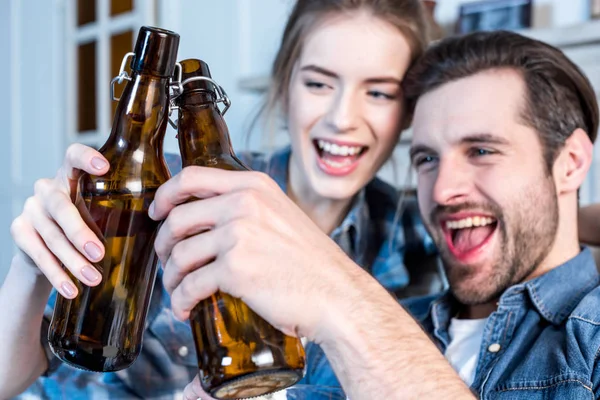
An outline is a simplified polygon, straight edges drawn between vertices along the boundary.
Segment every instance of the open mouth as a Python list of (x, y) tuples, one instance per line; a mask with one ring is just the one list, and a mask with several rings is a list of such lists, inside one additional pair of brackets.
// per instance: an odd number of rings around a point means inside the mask
[(483, 215), (474, 215), (465, 218), (455, 219), (448, 219), (442, 222), (442, 226), (448, 246), (452, 254), (458, 259), (463, 261), (479, 253), (491, 240), (498, 227), (498, 220), (492, 217)]
[(364, 146), (353, 144), (330, 141), (322, 139), (314, 139), (313, 142), (318, 158), (318, 163), (321, 170), (328, 174), (337, 176), (350, 174), (358, 165), (360, 159), (368, 150), (368, 146)]

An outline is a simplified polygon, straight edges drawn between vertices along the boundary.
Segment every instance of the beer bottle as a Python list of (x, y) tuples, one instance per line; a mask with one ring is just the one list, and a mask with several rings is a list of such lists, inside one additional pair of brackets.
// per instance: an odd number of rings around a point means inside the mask
[[(122, 62), (120, 77), (128, 80), (117, 107), (111, 132), (106, 142), (99, 150), (111, 165), (105, 176), (94, 176), (84, 173), (80, 178), (75, 203), (85, 221), (98, 236), (105, 248), (105, 257), (93, 265), (102, 275), (102, 282), (96, 287), (87, 287), (70, 275), (78, 287), (79, 293), (75, 299), (67, 299), (58, 294), (48, 335), (50, 347), (59, 359), (82, 369), (103, 372), (120, 370), (132, 364), (140, 352), (148, 307), (156, 274), (157, 259), (153, 246), (159, 224), (148, 217), (148, 209), (159, 186), (171, 178), (163, 154), (163, 143), (169, 111), (169, 87), (176, 63), (179, 35), (173, 32), (151, 27), (142, 27), (139, 32), (134, 53), (129, 53)], [(130, 77), (123, 71), (128, 56), (132, 56)]]
[[(199, 303), (189, 315), (198, 358), (200, 382), (205, 391), (217, 399), (237, 399), (254, 397), (274, 392), (293, 385), (303, 377), (305, 364), (304, 348), (298, 338), (287, 336), (273, 327), (255, 313), (239, 299), (224, 293), (219, 292)], [(178, 138), (183, 167), (193, 165), (234, 170), (245, 170), (249, 169), (234, 155), (225, 121), (216, 103), (223, 101), (229, 107), (229, 101), (221, 87), (211, 80), (207, 64), (199, 60), (189, 59), (181, 62), (182, 70), (182, 94), (174, 100), (179, 110), (178, 123)]]

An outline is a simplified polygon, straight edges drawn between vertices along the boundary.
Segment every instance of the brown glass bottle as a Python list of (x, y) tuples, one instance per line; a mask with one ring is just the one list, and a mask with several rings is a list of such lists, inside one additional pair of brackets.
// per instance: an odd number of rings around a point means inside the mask
[[(197, 352), (201, 383), (205, 391), (217, 399), (237, 399), (254, 397), (274, 392), (293, 385), (303, 377), (305, 365), (304, 348), (298, 338), (287, 336), (273, 327), (255, 313), (243, 302), (224, 293), (219, 292), (195, 306), (190, 316), (190, 320)], [(211, 78), (208, 66), (200, 60), (189, 59), (181, 62), (183, 73), (183, 94), (175, 100), (179, 108), (178, 137), (183, 167), (194, 165), (233, 170), (248, 170), (234, 154), (225, 122), (217, 106), (217, 94), (215, 84), (205, 80), (194, 81), (186, 83), (186, 79), (201, 76)]]
[(105, 257), (94, 265), (102, 275), (102, 282), (96, 287), (86, 287), (69, 274), (78, 287), (79, 293), (73, 300), (58, 295), (48, 336), (51, 348), (60, 359), (79, 368), (101, 372), (121, 370), (132, 364), (140, 352), (146, 316), (156, 275), (157, 258), (152, 245), (159, 224), (148, 217), (148, 209), (159, 186), (168, 180), (170, 176), (163, 155), (163, 140), (168, 120), (169, 80), (174, 70), (179, 39), (176, 33), (155, 28), (141, 27), (131, 65), (132, 75), (119, 101), (110, 135), (105, 144), (99, 150), (110, 163), (110, 170), (103, 177), (84, 174), (80, 177), (76, 203), (81, 215), (105, 246)]

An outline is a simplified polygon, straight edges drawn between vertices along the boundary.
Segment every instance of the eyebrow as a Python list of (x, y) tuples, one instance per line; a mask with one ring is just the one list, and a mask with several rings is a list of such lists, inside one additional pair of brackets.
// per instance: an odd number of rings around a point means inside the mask
[[(331, 71), (316, 65), (311, 64), (301, 67), (300, 71), (310, 71), (322, 74), (329, 77), (334, 78), (339, 78), (339, 75)], [(384, 76), (382, 77), (375, 77), (366, 79), (365, 82), (370, 83), (391, 83), (401, 85), (401, 80), (392, 76)]]
[[(506, 145), (510, 145), (509, 141), (502, 137), (491, 134), (485, 133), (480, 134), (474, 134), (461, 138), (460, 144), (487, 144)], [(411, 162), (413, 161), (415, 156), (421, 153), (437, 153), (434, 149), (426, 145), (420, 144), (415, 144), (410, 147), (409, 153)]]
[(506, 139), (499, 136), (487, 133), (482, 133), (478, 134), (474, 134), (463, 137), (460, 141), (461, 144), (482, 143), (502, 145), (508, 145), (511, 143)]

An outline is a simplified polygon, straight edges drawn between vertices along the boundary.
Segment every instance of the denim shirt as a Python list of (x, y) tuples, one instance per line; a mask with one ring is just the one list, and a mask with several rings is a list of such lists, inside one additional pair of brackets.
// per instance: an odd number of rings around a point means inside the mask
[[(176, 320), (172, 313), (169, 296), (162, 286), (161, 268), (159, 268), (148, 315), (141, 354), (129, 368), (113, 373), (94, 373), (77, 369), (61, 362), (50, 351), (47, 341), (47, 331), (57, 293), (52, 294), (46, 307), (42, 330), (42, 340), (49, 362), (49, 369), (24, 393), (17, 398), (27, 399), (38, 398), (79, 400), (84, 399), (123, 399), (138, 398), (162, 400), (181, 398), (183, 389), (194, 378), (198, 371), (194, 343), (189, 323)], [(397, 203), (397, 192), (390, 186), (376, 179), (357, 195), (349, 212), (339, 227), (330, 236), (354, 261), (368, 270), (390, 291), (403, 290), (408, 284), (409, 276), (403, 262), (405, 247), (404, 231), (396, 226), (394, 219)], [(268, 157), (261, 154), (241, 154), (240, 158), (252, 169), (264, 172), (271, 176), (285, 193), (290, 152), (288, 147)], [(340, 386), (323, 352), (319, 347), (310, 342), (306, 347), (307, 355), (307, 373), (302, 383), (330, 386)], [(410, 215), (411, 227), (421, 240), (423, 249), (430, 254), (435, 254), (434, 244), (426, 234), (418, 214)], [(181, 162), (179, 156), (167, 154), (166, 159), (173, 176), (181, 170)], [(426, 293), (441, 289), (440, 281), (433, 279), (424, 282), (424, 287), (420, 291)]]
[[(564, 264), (533, 280), (510, 287), (500, 297), (497, 310), (490, 315), (485, 327), (474, 380), (471, 389), (482, 399), (591, 399), (600, 397), (600, 278), (590, 249), (583, 249), (578, 255)], [(445, 352), (450, 340), (448, 330), (451, 318), (456, 314), (456, 302), (449, 293), (441, 295), (403, 301), (404, 305), (430, 335), (441, 351)]]

